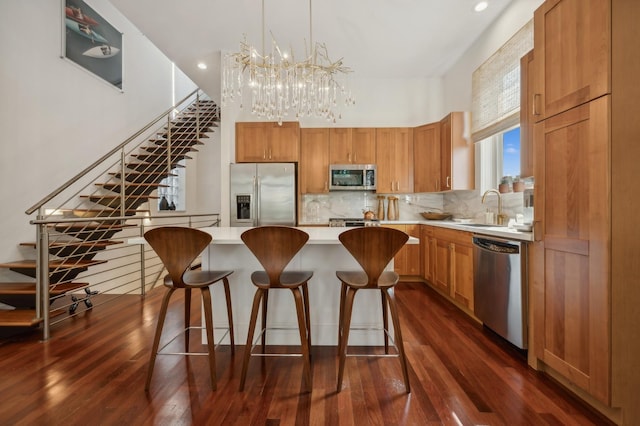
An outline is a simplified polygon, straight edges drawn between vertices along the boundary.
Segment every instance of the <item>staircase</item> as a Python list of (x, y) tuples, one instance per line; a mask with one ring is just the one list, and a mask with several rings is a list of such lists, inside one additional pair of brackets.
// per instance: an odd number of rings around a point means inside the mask
[[(25, 280), (18, 282), (0, 282), (0, 338), (27, 328), (36, 327), (51, 316), (73, 316), (82, 303), (88, 310), (94, 306), (91, 300), (98, 292), (95, 288), (104, 283), (91, 282), (92, 275), (86, 272), (92, 268), (113, 261), (127, 265), (126, 256), (100, 256), (106, 252), (123, 245), (122, 237), (127, 228), (137, 230), (149, 213), (149, 203), (158, 199), (157, 190), (168, 186), (161, 183), (192, 157), (219, 120), (219, 109), (213, 101), (201, 99), (199, 91), (195, 91), (182, 101), (186, 106), (176, 114), (179, 103), (85, 170), (28, 210), (27, 214), (38, 212), (36, 242), (23, 242), (19, 244), (27, 254), (24, 259), (0, 263), (0, 268), (7, 268), (24, 276)], [(48, 300), (39, 304), (37, 295)], [(54, 202), (55, 208), (44, 208)], [(16, 309), (3, 309), (8, 306)]]

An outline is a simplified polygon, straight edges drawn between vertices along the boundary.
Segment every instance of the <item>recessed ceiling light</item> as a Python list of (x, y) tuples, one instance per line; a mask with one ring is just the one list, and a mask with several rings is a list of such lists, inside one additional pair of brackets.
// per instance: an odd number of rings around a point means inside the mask
[(488, 7), (488, 2), (486, 1), (482, 1), (478, 2), (474, 8), (474, 9), (476, 12), (480, 12), (484, 10)]
[(199, 64), (197, 65), (199, 69), (203, 70), (207, 69), (207, 65), (205, 63), (199, 62), (201, 63), (197, 63)]

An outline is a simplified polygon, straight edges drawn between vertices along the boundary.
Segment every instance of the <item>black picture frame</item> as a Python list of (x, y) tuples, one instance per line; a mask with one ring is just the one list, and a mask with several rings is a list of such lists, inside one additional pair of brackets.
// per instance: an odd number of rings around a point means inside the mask
[(113, 26), (91, 7), (81, 0), (62, 0), (62, 57), (69, 60), (83, 69), (88, 71), (122, 91), (123, 87), (123, 59), (122, 33)]

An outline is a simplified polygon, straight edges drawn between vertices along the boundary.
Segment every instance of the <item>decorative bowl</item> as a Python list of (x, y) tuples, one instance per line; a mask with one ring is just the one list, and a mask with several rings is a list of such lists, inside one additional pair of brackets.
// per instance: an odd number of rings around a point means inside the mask
[(422, 212), (420, 213), (425, 219), (430, 220), (444, 220), (449, 218), (453, 215), (449, 213), (448, 213), (426, 212)]

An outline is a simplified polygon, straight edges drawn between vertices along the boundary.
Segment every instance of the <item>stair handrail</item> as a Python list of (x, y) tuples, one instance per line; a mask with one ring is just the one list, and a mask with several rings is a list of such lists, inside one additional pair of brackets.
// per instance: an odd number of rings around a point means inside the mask
[(30, 215), (39, 209), (81, 178), (93, 170), (99, 165), (145, 132), (165, 117), (176, 109), (176, 106), (180, 105), (199, 92), (199, 87), (190, 93), (181, 100), (173, 105), (168, 109), (124, 141), (73, 177), (41, 200), (25, 211), (26, 215)]

